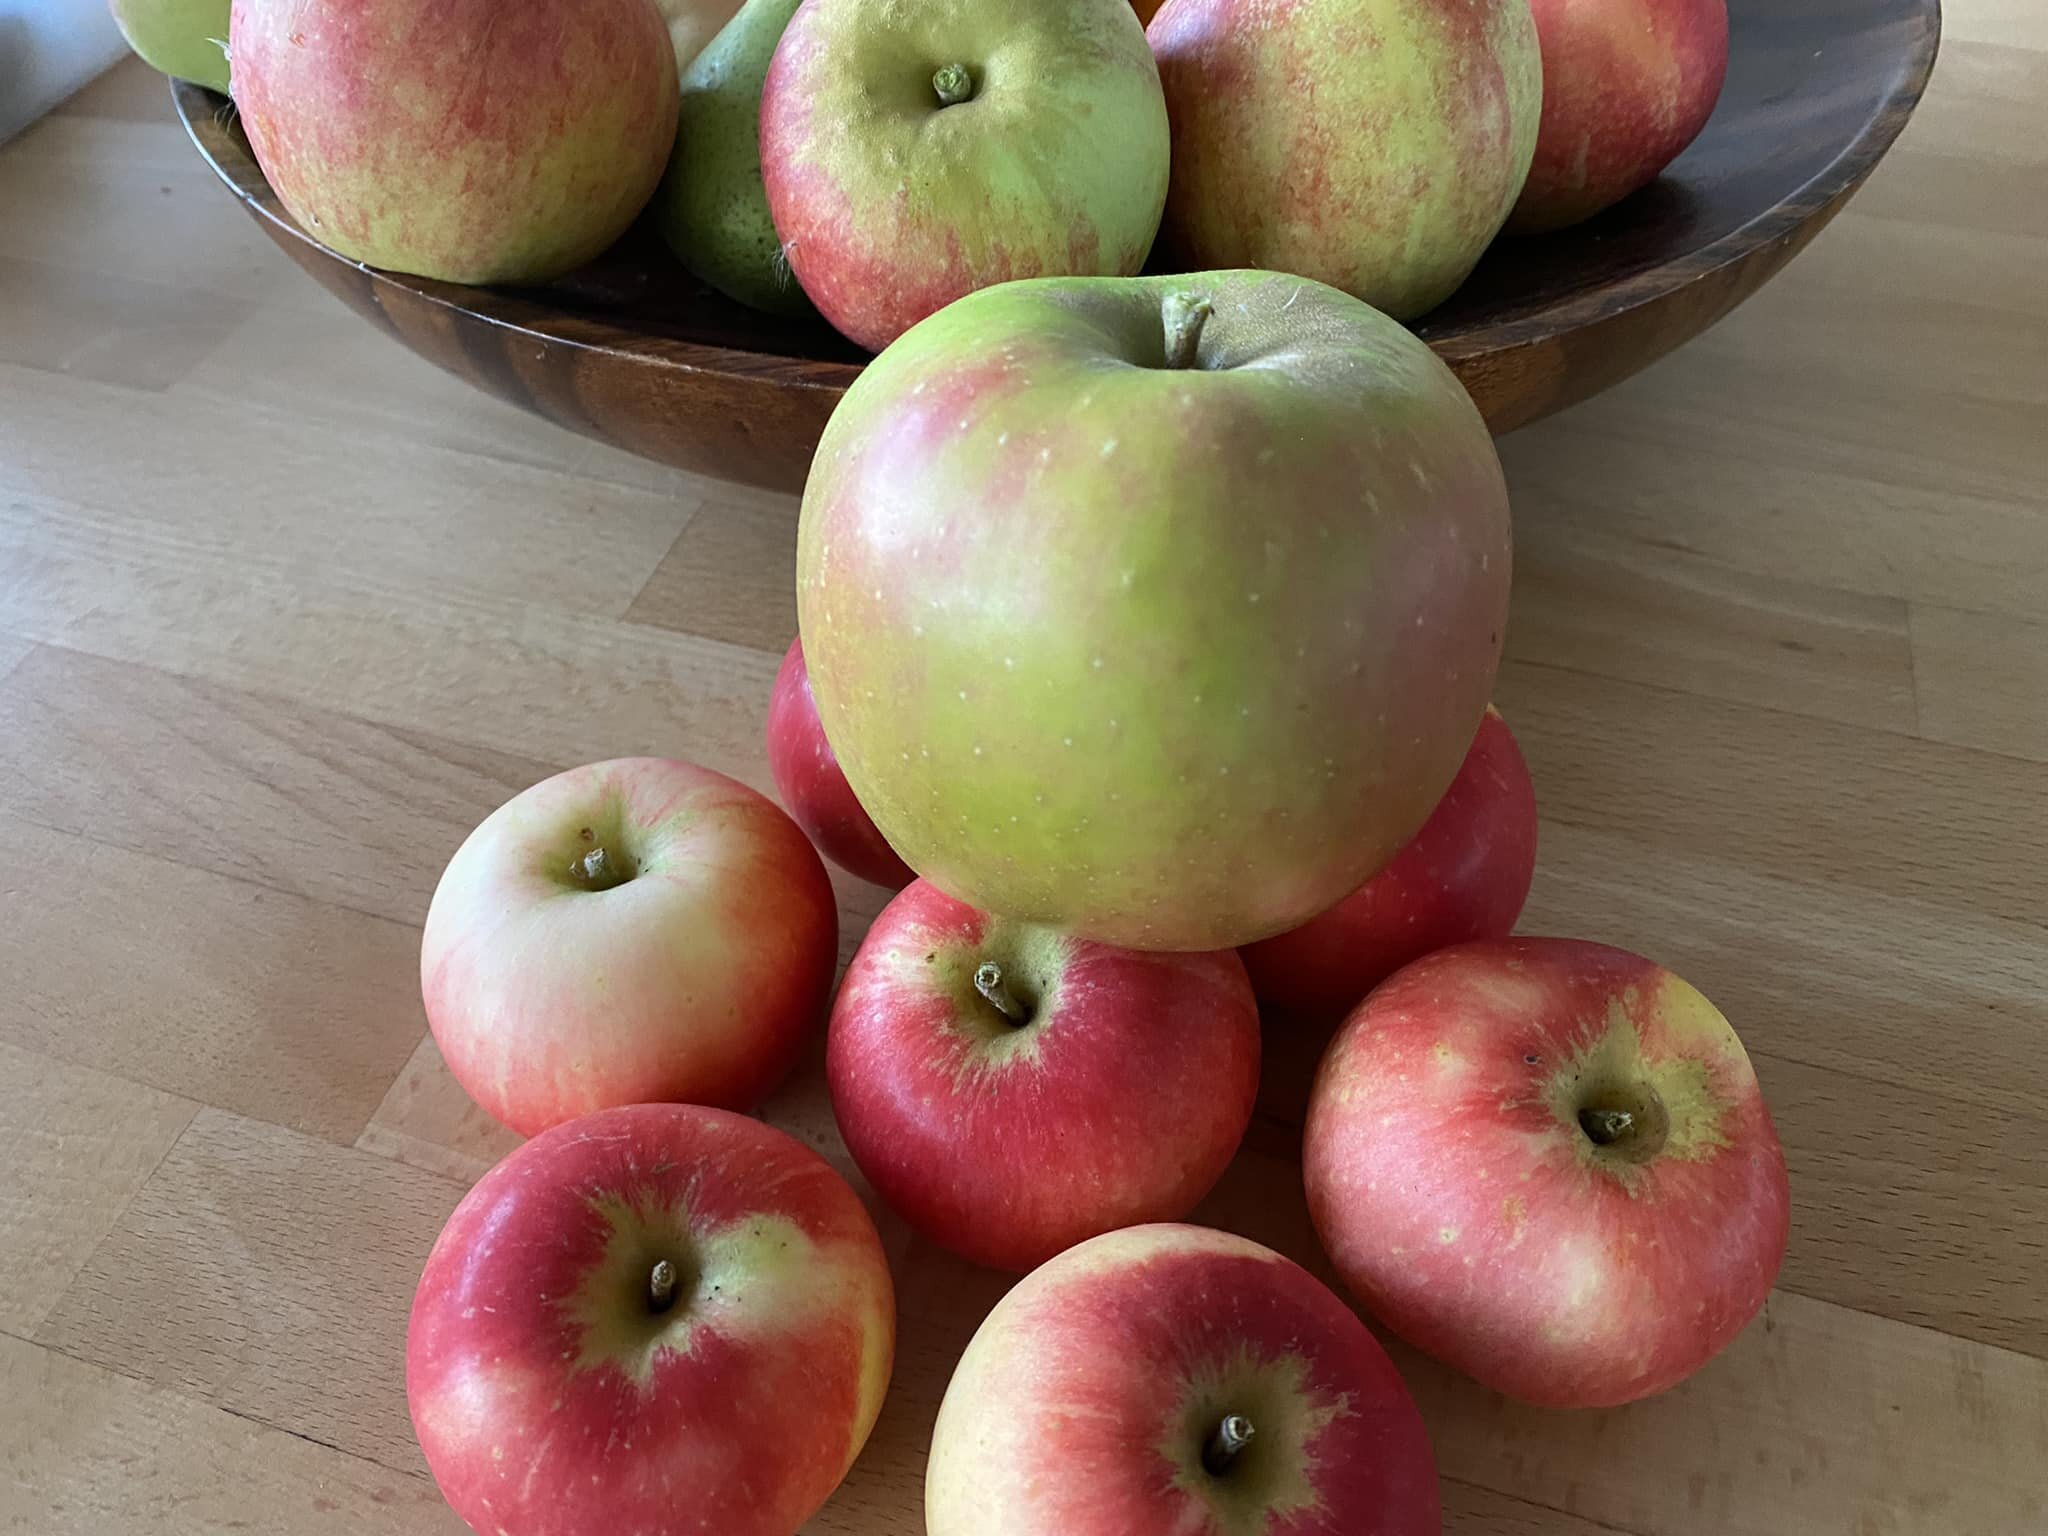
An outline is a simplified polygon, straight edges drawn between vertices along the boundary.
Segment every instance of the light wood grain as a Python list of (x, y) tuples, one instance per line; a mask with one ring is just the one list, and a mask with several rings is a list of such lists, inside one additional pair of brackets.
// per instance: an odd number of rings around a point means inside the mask
[(65, 1065), (0, 1043), (0, 1079), (8, 1088), (0, 1098), (0, 1295), (0, 1332), (27, 1335), (39, 1324), (194, 1115), (198, 1104), (108, 1074)]
[(12, 1536), (105, 1536), (111, 1532), (149, 1532), (167, 1536), (219, 1536), (226, 1531), (255, 1530), (270, 1536), (358, 1536), (367, 1530), (399, 1536), (458, 1536), (466, 1530), (425, 1478), (407, 1477), (341, 1452), (14, 1338), (0, 1336), (0, 1530)]
[[(425, 1025), (417, 985), (417, 934), (411, 927), (0, 815), (0, 835), (16, 871), (0, 884), (0, 974), (7, 978), (0, 1042), (343, 1141), (355, 1138)], [(19, 870), (60, 873), (30, 881)]]
[[(399, 1374), (410, 1289), (445, 1211), (515, 1140), (466, 1101), (425, 1036), (415, 977), (419, 917), (446, 855), (492, 804), (554, 767), (634, 751), (686, 755), (766, 787), (760, 716), (790, 625), (792, 500), (674, 475), (530, 419), (423, 365), (291, 270), (197, 163), (147, 71), (125, 67), (1, 151), (0, 234), (0, 1082), (0, 1332), (0, 1518), (6, 1533), (452, 1532), (407, 1427)], [(1526, 928), (1625, 943), (1675, 966), (1723, 1006), (1753, 1051), (1793, 1172), (1793, 1247), (1765, 1318), (1677, 1393), (1610, 1415), (1515, 1410), (1397, 1348), (1433, 1430), (1452, 1536), (2037, 1536), (2048, 1513), (2048, 735), (2048, 433), (2048, 14), (2030, 0), (1951, 0), (1948, 50), (1922, 113), (1857, 204), (1744, 310), (1633, 382), (1501, 444), (1516, 507), (1518, 584), (1499, 699), (1529, 753), (1545, 822)], [(949, 1260), (880, 1212), (903, 1311), (898, 1371), (874, 1442), (809, 1536), (915, 1532), (926, 1436), (958, 1350), (1009, 1281)], [(1274, 1020), (1253, 1131), (1201, 1218), (1278, 1244), (1324, 1274), (1293, 1161), (1320, 1033)], [(848, 1170), (812, 1044), (812, 1056), (764, 1112)], [(842, 953), (885, 897), (841, 876)]]
[(218, 1110), (201, 1110), (37, 1332), (36, 1342), (407, 1473), (425, 1473), (406, 1415), (402, 1345), (414, 1284), (435, 1235), (461, 1196), (462, 1186), (412, 1168)]

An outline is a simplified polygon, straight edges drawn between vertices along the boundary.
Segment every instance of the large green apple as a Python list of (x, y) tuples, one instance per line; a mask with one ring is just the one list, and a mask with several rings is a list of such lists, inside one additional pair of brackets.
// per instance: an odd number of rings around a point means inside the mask
[(225, 94), (229, 76), (226, 51), (231, 0), (110, 0), (110, 10), (129, 47), (149, 65), (168, 75), (193, 81)]
[(1292, 275), (1241, 271), (1140, 279), (1040, 279), (983, 290), (926, 319), (884, 352), (851, 388), (824, 433), (805, 492), (798, 550), (802, 639), (825, 731), (856, 793), (892, 846), (938, 887), (973, 906), (1135, 948), (1211, 950), (1296, 927), (1358, 887), (1416, 832), (1452, 780), (1482, 718), (1498, 661), (1509, 586), (1510, 530), (1503, 475), (1481, 416), (1447, 367), (1401, 326), (1344, 293)]

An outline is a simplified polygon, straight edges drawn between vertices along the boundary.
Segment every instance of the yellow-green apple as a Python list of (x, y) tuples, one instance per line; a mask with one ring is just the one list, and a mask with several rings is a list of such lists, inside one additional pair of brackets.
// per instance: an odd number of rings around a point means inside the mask
[(828, 423), (803, 495), (798, 556), (801, 636), (824, 728), (860, 801), (911, 868), (971, 906), (1131, 948), (1197, 950), (1231, 947), (1298, 926), (1357, 888), (1415, 834), (1451, 782), (1484, 712), (1498, 660), (1509, 585), (1509, 515), (1502, 473), (1483, 420), (1447, 367), (1396, 322), (1336, 290), (1291, 275), (1238, 271), (1156, 279), (1038, 279), (974, 293), (914, 328), (863, 371)]
[(1475, 940), (1505, 937), (1515, 926), (1530, 888), (1536, 861), (1537, 811), (1528, 769), (1512, 733), (1498, 712), (1489, 707), (1455, 780), (1423, 827), (1383, 870), (1336, 906), (1298, 929), (1246, 947), (1242, 955), (1261, 1004), (1333, 1023), (1400, 967), (1438, 949)]
[(110, 0), (110, 9), (127, 43), (144, 61), (165, 74), (186, 79), (224, 93), (229, 91), (228, 44), (230, 0)]
[(406, 1389), (418, 1440), (444, 1497), (474, 1530), (502, 1536), (593, 1536), (602, 1532), (792, 1536), (832, 1493), (860, 1451), (880, 1409), (891, 1369), (895, 1331), (893, 1286), (874, 1225), (850, 1187), (815, 1153), (764, 1123), (703, 1106), (655, 1104), (616, 1108), (560, 1126), (519, 1148), (477, 1183), (457, 1207), (424, 1265), (407, 1334)]
[(624, 232), (657, 188), (673, 142), (678, 110), (674, 50), (651, 0), (335, 0), (234, 0), (230, 35), (234, 98), (255, 156), (279, 201), (312, 236), (349, 258), (380, 267), (462, 283), (527, 283), (553, 278), (597, 256)]
[(1726, 0), (1532, 0), (1544, 71), (1544, 98), (1534, 160), (1507, 227), (1514, 233), (1554, 230), (1589, 218), (1654, 179), (1703, 129), (1719, 96), (1728, 64), (1729, 32)]
[(1336, 1268), (1359, 1299), (1394, 1332), (1490, 1388), (1531, 1403), (1560, 1407), (1615, 1406), (1668, 1388), (1701, 1367), (1736, 1335), (1763, 1305), (1787, 1246), (1789, 1195), (1782, 1150), (1746, 1053), (1727, 1021), (1699, 991), (1646, 959), (1608, 946), (1559, 939), (1506, 939), (1455, 947), (1417, 961), (1377, 988), (1344, 1024), (1319, 1069), (1305, 1131), (1304, 1170), (1312, 1217)]
[(1162, 243), (1187, 266), (1263, 266), (1299, 273), (1339, 286), (1401, 319), (1424, 313), (1455, 291), (1501, 228), (1518, 196), (1535, 147), (1544, 87), (1537, 35), (1525, 0), (1169, 0), (1148, 26), (1172, 121), (1172, 175)]
[(877, 350), (914, 323), (967, 292), (1007, 280), (1043, 275), (1136, 273), (1150, 251), (1167, 191), (1169, 131), (1159, 78), (1140, 24), (1126, 0), (896, 0), (807, 0), (783, 34), (761, 99), (760, 150), (768, 201), (786, 257), (805, 292), (836, 329)]
[(829, 878), (802, 830), (768, 799), (721, 774), (684, 762), (650, 758), (607, 761), (559, 774), (522, 792), (487, 818), (454, 854), (434, 894), (422, 936), (421, 973), (427, 1020), (450, 1070), (481, 1108), (523, 1135), (608, 1106), (663, 1099), (748, 1109), (781, 1080), (825, 1011), (836, 960), (837, 912)]
[(1023, 1271), (1086, 1238), (1135, 1223), (1181, 1219), (1214, 1186), (1235, 1153), (1251, 1117), (1259, 1079), (1260, 1043), (1256, 1004), (1241, 963), (1232, 951), (1167, 955), (1124, 950), (990, 917), (917, 881), (881, 912), (853, 960), (832, 1011), (826, 1070), (835, 1117), (854, 1161), (884, 1200), (924, 1237), (977, 1263)]
[(800, 640), (792, 642), (774, 681), (767, 718), (766, 745), (772, 776), (790, 814), (825, 855), (850, 872), (875, 884), (898, 890), (916, 878), (879, 832), (851, 789), (819, 721)]
[(932, 1434), (924, 1495), (929, 1536), (1432, 1536), (1441, 1529), (1436, 1472), (1421, 1416), (1391, 1362), (1355, 1313), (1290, 1259), (1241, 1237), (1182, 1224), (1128, 1228), (1079, 1244), (1025, 1277), (989, 1314), (954, 1370)]

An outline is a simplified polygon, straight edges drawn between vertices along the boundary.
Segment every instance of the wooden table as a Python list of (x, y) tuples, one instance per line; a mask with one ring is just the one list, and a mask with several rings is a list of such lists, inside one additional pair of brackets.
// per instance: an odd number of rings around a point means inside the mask
[[(517, 788), (558, 766), (638, 750), (688, 755), (765, 784), (758, 722), (792, 623), (790, 501), (681, 478), (549, 429), (440, 376), (364, 326), (285, 263), (227, 200), (172, 124), (162, 83), (128, 66), (0, 152), (0, 1234), (0, 1532), (452, 1533), (405, 1418), (400, 1341), (416, 1269), (463, 1186), (511, 1144), (462, 1101), (425, 1039), (414, 970), (418, 927), (440, 866), (470, 825)], [(1526, 743), (1545, 811), (1543, 861), (1525, 927), (1615, 940), (1666, 960), (1724, 1005), (1755, 1053), (1793, 1168), (1793, 1247), (1767, 1314), (1705, 1373), (1668, 1397), (1613, 1414), (1563, 1415), (1513, 1409), (1400, 1351), (1433, 1429), (1454, 1533), (2036, 1533), (2048, 1531), (2048, 627), (2048, 17), (2035, 0), (1953, 0), (1944, 59), (1924, 109), (1870, 188), (1788, 273), (1726, 324), (1624, 388), (1504, 443), (1520, 525), (1514, 616), (1500, 702)], [(893, 1227), (904, 1329), (893, 1394), (869, 1451), (813, 1532), (914, 1533), (925, 1434), (953, 1357), (1002, 1282), (943, 1260)], [(1298, 1249), (1306, 1243), (1292, 1156), (1308, 1041), (1274, 1040), (1268, 1098), (1245, 1154), (1204, 1215)], [(837, 1152), (814, 1072), (778, 1098), (773, 1117)], [(849, 946), (878, 899), (843, 883)]]

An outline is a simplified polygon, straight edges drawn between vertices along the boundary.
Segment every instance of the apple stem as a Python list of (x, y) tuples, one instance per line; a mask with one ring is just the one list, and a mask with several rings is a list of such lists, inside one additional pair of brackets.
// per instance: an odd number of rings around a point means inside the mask
[(1204, 324), (1213, 312), (1213, 305), (1206, 296), (1182, 290), (1171, 294), (1162, 301), (1161, 310), (1164, 340), (1165, 366), (1170, 369), (1186, 369), (1195, 366)]
[(981, 963), (974, 974), (973, 983), (978, 993), (1012, 1025), (1021, 1026), (1028, 1022), (1029, 1013), (1009, 989), (1000, 966), (995, 961)]
[(959, 63), (950, 63), (939, 68), (932, 77), (932, 85), (941, 107), (949, 107), (972, 99), (975, 92), (974, 82), (969, 68)]
[(1588, 1108), (1580, 1111), (1578, 1117), (1581, 1129), (1591, 1141), (1600, 1146), (1609, 1146), (1625, 1138), (1635, 1126), (1636, 1116), (1626, 1109)]
[(1253, 1423), (1243, 1415), (1229, 1414), (1221, 1420), (1205, 1446), (1202, 1455), (1203, 1467), (1212, 1475), (1224, 1475), (1251, 1442), (1255, 1433)]
[(649, 1279), (649, 1303), (651, 1311), (658, 1314), (666, 1312), (673, 1305), (678, 1278), (675, 1265), (669, 1259), (662, 1259), (653, 1264)]

